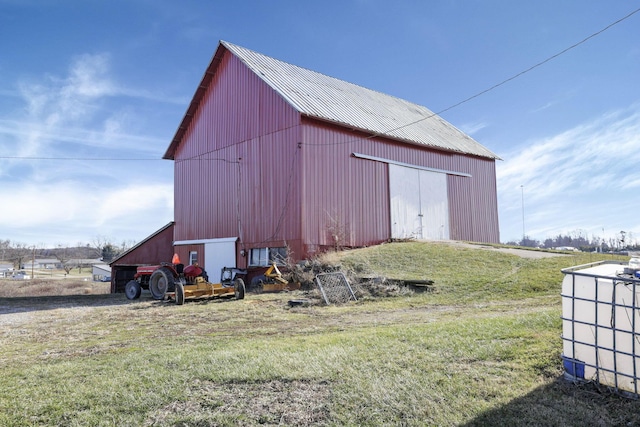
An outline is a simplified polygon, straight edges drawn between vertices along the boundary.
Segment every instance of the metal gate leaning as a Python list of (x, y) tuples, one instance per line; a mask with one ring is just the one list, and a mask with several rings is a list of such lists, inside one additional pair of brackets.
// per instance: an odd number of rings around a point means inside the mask
[(315, 280), (325, 302), (328, 305), (332, 303), (336, 304), (349, 302), (351, 300), (358, 301), (352, 289), (347, 280), (346, 276), (341, 272), (333, 272), (331, 273), (324, 273), (316, 275)]

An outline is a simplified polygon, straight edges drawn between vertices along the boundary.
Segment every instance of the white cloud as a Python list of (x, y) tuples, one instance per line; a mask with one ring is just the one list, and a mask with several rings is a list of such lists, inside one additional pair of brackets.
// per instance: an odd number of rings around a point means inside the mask
[(96, 224), (100, 225), (112, 222), (136, 217), (143, 218), (151, 212), (159, 209), (165, 212), (170, 212), (173, 208), (173, 186), (165, 184), (154, 184), (142, 183), (144, 184), (130, 185), (112, 191), (107, 194), (102, 194), (96, 209), (94, 208), (96, 215)]
[[(161, 146), (167, 142), (149, 135), (128, 133), (124, 123), (128, 121), (126, 114), (122, 115), (116, 114), (105, 119), (100, 129), (77, 127), (72, 125), (66, 126), (49, 126), (38, 121), (28, 121), (6, 120), (0, 119), (0, 138), (3, 134), (6, 140), (5, 144), (29, 141), (33, 138), (37, 138), (48, 144), (41, 144), (44, 149), (52, 147), (51, 143), (69, 143), (95, 147), (108, 147), (115, 150), (125, 149), (151, 152), (150, 148)], [(18, 150), (12, 153), (7, 149), (2, 153), (12, 156), (20, 155)], [(40, 157), (44, 157), (42, 151), (38, 151)]]
[(500, 205), (500, 218), (503, 240), (522, 237), (522, 200), (524, 195), (524, 206), (526, 233), (534, 238), (542, 239), (569, 227), (585, 229), (600, 229), (604, 226), (625, 229), (636, 225), (637, 221), (631, 209), (623, 209), (625, 203), (636, 199), (634, 192), (640, 184), (640, 135), (640, 105), (634, 105), (627, 109), (610, 113), (557, 135), (527, 143), (525, 147), (504, 156), (505, 162), (497, 164), (497, 176)]
[(51, 151), (56, 143), (71, 142), (92, 147), (102, 146), (117, 149), (124, 147), (131, 149), (138, 149), (146, 146), (164, 144), (157, 139), (144, 135), (129, 133), (127, 129), (138, 125), (139, 120), (134, 120), (135, 113), (120, 105), (114, 106), (107, 103), (114, 98), (138, 98), (160, 102), (185, 103), (184, 101), (160, 96), (141, 89), (129, 89), (115, 82), (111, 75), (111, 58), (109, 54), (104, 53), (92, 55), (86, 54), (75, 57), (66, 77), (47, 76), (43, 81), (21, 81), (18, 85), (20, 94), (26, 105), (26, 114), (13, 114), (12, 118), (5, 117), (0, 122), (0, 134), (9, 135), (4, 144), (13, 145), (13, 149), (6, 148), (20, 156), (34, 156), (43, 151)]
[[(88, 240), (97, 235), (111, 235), (117, 239), (140, 240), (173, 218), (172, 164), (160, 159), (167, 142), (137, 130), (140, 121), (135, 119), (135, 105), (131, 96), (137, 94), (117, 84), (111, 74), (111, 57), (107, 54), (77, 56), (71, 63), (68, 74), (63, 77), (46, 76), (40, 81), (23, 81), (18, 85), (25, 109), (6, 111), (0, 121), (0, 147), (2, 156), (63, 159), (84, 158), (158, 158), (158, 164), (148, 168), (149, 162), (51, 160), (31, 160), (3, 159), (0, 163), (0, 200), (4, 201), (0, 214), (0, 237), (19, 242), (55, 245), (61, 242), (74, 243)], [(123, 98), (133, 101), (126, 104), (114, 102)]]
[(94, 98), (117, 95), (119, 91), (111, 80), (108, 74), (110, 63), (109, 55), (104, 53), (95, 55), (85, 54), (78, 57), (73, 63), (70, 70), (70, 76), (68, 77), (61, 93), (71, 98), (84, 97)]
[(465, 133), (469, 135), (473, 135), (479, 131), (487, 127), (489, 125), (488, 124), (484, 122), (476, 121), (477, 122), (466, 123), (460, 126), (460, 129)]
[(0, 191), (0, 199), (5, 201), (4, 208), (0, 210), (0, 228), (10, 227), (15, 235), (37, 233), (43, 236), (37, 240), (53, 245), (60, 243), (46, 238), (60, 230), (71, 230), (78, 235), (72, 238), (70, 232), (65, 242), (87, 241), (97, 235), (128, 232), (132, 229), (138, 229), (134, 237), (138, 241), (173, 218), (173, 190), (170, 184), (133, 183), (119, 188), (100, 188), (96, 191), (91, 191), (84, 182), (72, 181), (61, 181), (42, 185), (30, 184), (13, 187), (1, 186)]

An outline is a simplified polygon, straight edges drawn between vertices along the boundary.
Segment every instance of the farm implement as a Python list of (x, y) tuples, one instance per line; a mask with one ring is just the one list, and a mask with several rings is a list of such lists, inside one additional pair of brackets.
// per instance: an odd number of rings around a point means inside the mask
[(291, 283), (285, 279), (275, 263), (271, 263), (273, 264), (261, 275), (253, 278), (251, 282), (251, 288), (258, 292), (279, 292), (300, 289), (300, 283)]
[(188, 299), (212, 297), (232, 298), (243, 299), (245, 295), (245, 285), (243, 280), (240, 276), (247, 272), (236, 268), (223, 268), (221, 272), (221, 279), (219, 283), (209, 283), (207, 273), (195, 263), (186, 267), (180, 263), (178, 258), (174, 256), (174, 263), (165, 263), (153, 266), (139, 266), (133, 279), (128, 282), (125, 287), (125, 294), (128, 299), (133, 300), (140, 297), (142, 289), (149, 289), (153, 299), (160, 300), (174, 300), (176, 304), (181, 305)]

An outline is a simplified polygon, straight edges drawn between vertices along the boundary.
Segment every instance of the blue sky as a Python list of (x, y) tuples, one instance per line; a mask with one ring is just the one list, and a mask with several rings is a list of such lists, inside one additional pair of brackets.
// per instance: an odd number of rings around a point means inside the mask
[[(517, 74), (571, 46), (640, 8), (640, 1), (552, 0), (532, 1), (490, 0), (395, 1), (369, 0), (280, 1), (56, 0), (0, 0), (0, 239), (37, 246), (86, 243), (103, 237), (116, 242), (141, 240), (173, 219), (173, 162), (161, 159), (220, 40), (225, 40), (285, 61), (420, 104), (439, 112)], [(541, 240), (563, 233), (609, 238), (623, 230), (640, 239), (640, 120), (640, 12), (575, 48), (495, 89), (443, 113), (443, 117), (500, 156), (497, 172), (501, 241), (520, 240), (523, 234)]]

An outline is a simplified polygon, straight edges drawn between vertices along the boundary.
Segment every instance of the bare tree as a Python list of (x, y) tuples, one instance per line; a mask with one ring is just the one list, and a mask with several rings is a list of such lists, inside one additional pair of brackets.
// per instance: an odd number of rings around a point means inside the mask
[(131, 248), (136, 244), (135, 240), (129, 239), (131, 240), (123, 240), (121, 244), (119, 249), (118, 256), (125, 252)]
[(332, 245), (336, 251), (342, 250), (347, 245), (350, 233), (350, 229), (349, 224), (344, 222), (337, 213), (332, 216), (329, 212), (325, 212), (328, 218), (328, 223), (326, 227), (327, 234), (330, 241)]
[(9, 245), (7, 249), (8, 254), (7, 259), (13, 263), (15, 269), (22, 269), (26, 260), (32, 256), (32, 249), (23, 243), (15, 243), (13, 246)]
[(11, 248), (11, 244), (10, 240), (1, 240), (0, 238), (0, 260), (5, 261), (8, 259), (7, 256), (8, 252)]
[(135, 241), (131, 240), (123, 240), (120, 245), (116, 245), (112, 240), (104, 236), (95, 236), (92, 242), (92, 246), (98, 250), (104, 262), (109, 262), (135, 245)]
[(100, 254), (101, 257), (106, 246), (111, 244), (110, 240), (105, 236), (100, 235), (93, 237), (92, 243), (92, 247), (94, 247)]
[(75, 253), (74, 249), (63, 245), (59, 244), (53, 252), (55, 257), (60, 263), (65, 272), (69, 274), (71, 270), (74, 266), (72, 262), (73, 258), (75, 257)]

